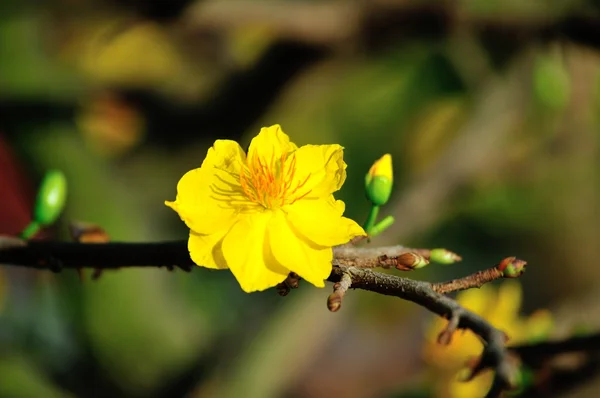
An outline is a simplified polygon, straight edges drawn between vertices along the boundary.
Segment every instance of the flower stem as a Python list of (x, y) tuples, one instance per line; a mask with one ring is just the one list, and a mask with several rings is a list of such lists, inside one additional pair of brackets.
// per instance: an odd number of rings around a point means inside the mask
[(41, 226), (38, 222), (34, 221), (33, 221), (20, 233), (20, 237), (23, 239), (29, 239), (33, 237), (38, 233), (41, 228)]
[(368, 216), (363, 228), (368, 235), (371, 235), (371, 231), (373, 227), (375, 224), (379, 211), (379, 206), (375, 205), (372, 205)]
[(371, 228), (370, 232), (368, 232), (370, 236), (374, 237), (382, 233), (383, 232), (393, 224), (395, 220), (393, 216), (387, 216), (382, 220)]

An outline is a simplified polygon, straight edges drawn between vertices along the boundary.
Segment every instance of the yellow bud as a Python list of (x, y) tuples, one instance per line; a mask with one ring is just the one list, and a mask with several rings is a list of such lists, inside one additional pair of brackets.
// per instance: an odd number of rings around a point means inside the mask
[(392, 158), (390, 154), (385, 154), (373, 164), (369, 171), (368, 175), (372, 178), (377, 176), (386, 177), (391, 182), (393, 182)]
[(365, 185), (368, 197), (376, 206), (381, 206), (387, 203), (392, 191), (393, 178), (392, 159), (391, 154), (386, 154), (373, 164), (365, 178)]

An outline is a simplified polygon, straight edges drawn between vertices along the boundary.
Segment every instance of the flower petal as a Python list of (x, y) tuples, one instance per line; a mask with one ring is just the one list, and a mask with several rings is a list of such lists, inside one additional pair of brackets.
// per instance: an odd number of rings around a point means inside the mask
[(289, 222), (294, 226), (303, 237), (317, 245), (330, 247), (343, 244), (358, 236), (366, 236), (365, 230), (354, 221), (348, 218), (342, 217), (344, 209), (344, 202), (339, 200), (335, 201), (331, 195), (328, 199), (303, 199), (287, 207), (286, 210)]
[(165, 204), (175, 210), (192, 231), (202, 234), (209, 234), (222, 229), (228, 229), (235, 220), (236, 213), (240, 209), (234, 205), (244, 199), (239, 181), (239, 174), (242, 165), (245, 161), (245, 154), (237, 142), (229, 140), (217, 140), (212, 147), (208, 150), (207, 155), (201, 167), (187, 172), (180, 180), (177, 186), (177, 198), (175, 202), (165, 202)]
[[(456, 378), (449, 380), (447, 385), (444, 385), (444, 392), (442, 396), (455, 397), (480, 397), (485, 396), (487, 391), (489, 391), (493, 381), (493, 374), (489, 372), (477, 375), (476, 377), (468, 382), (463, 382)], [(465, 357), (465, 361), (469, 358)], [(473, 355), (477, 357), (477, 354)]]
[(280, 159), (283, 154), (294, 151), (298, 148), (294, 143), (290, 142), (289, 136), (283, 132), (279, 124), (268, 127), (263, 127), (257, 136), (252, 139), (248, 151), (248, 159), (254, 159), (258, 156), (262, 159), (269, 161), (272, 159)]
[(188, 243), (188, 248), (191, 258), (197, 265), (209, 268), (218, 269), (226, 269), (228, 268), (221, 249), (223, 237), (228, 230), (223, 230), (222, 233), (216, 233), (208, 235), (200, 234), (190, 230), (190, 233)]
[(495, 303), (497, 299), (497, 292), (494, 286), (489, 285), (485, 285), (478, 289), (471, 289), (462, 291), (457, 294), (456, 299), (463, 307), (481, 316), (485, 317), (487, 316), (486, 312), (490, 303)]
[(243, 290), (247, 292), (260, 291), (272, 287), (285, 280), (290, 271), (275, 261), (269, 252), (268, 243), (265, 239), (267, 224), (271, 216), (270, 212), (248, 214), (239, 218), (225, 237), (222, 244), (222, 251), (228, 266), (240, 284)]
[(318, 287), (324, 287), (324, 280), (330, 275), (332, 268), (332, 260), (333, 256), (331, 247), (320, 247), (311, 244), (293, 231), (292, 226), (287, 222), (285, 213), (282, 211), (275, 211), (270, 221), (268, 228), (268, 233), (270, 245), (273, 255), (277, 261), (290, 270), (296, 273), (309, 282)]
[(520, 309), (522, 304), (522, 289), (520, 283), (515, 280), (504, 280), (499, 286), (497, 290), (497, 299), (490, 303), (489, 304), (488, 312), (485, 315), (486, 319), (495, 326), (499, 328), (505, 328), (510, 327), (518, 323)]
[(294, 152), (295, 169), (293, 186), (300, 184), (308, 178), (308, 179), (301, 189), (302, 192), (309, 192), (306, 198), (318, 198), (326, 196), (339, 190), (345, 181), (346, 177), (346, 170), (347, 166), (343, 159), (343, 147), (336, 145), (304, 145)]

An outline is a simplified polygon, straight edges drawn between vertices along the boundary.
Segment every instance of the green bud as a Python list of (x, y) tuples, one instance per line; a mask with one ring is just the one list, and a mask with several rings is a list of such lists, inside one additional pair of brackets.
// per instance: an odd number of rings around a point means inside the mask
[(41, 184), (37, 197), (34, 209), (34, 222), (44, 226), (49, 225), (55, 222), (63, 211), (67, 193), (67, 183), (64, 174), (58, 170), (52, 170), (47, 172)]
[(403, 271), (410, 271), (410, 270), (423, 268), (429, 264), (429, 261), (419, 254), (417, 253), (408, 252), (400, 255), (396, 258), (396, 269)]
[(454, 263), (463, 260), (460, 256), (446, 249), (440, 248), (430, 250), (430, 261), (446, 265)]
[(367, 195), (369, 200), (374, 204), (378, 206), (381, 206), (387, 203), (391, 194), (392, 186), (392, 181), (384, 177), (377, 176), (372, 178), (367, 186)]
[(504, 278), (516, 278), (522, 275), (525, 271), (527, 263), (523, 260), (517, 259), (514, 257), (509, 257), (504, 259), (498, 264), (496, 268), (502, 273)]
[(390, 154), (386, 154), (374, 163), (365, 177), (365, 186), (368, 198), (375, 206), (381, 206), (387, 203), (392, 191), (393, 180), (392, 159)]

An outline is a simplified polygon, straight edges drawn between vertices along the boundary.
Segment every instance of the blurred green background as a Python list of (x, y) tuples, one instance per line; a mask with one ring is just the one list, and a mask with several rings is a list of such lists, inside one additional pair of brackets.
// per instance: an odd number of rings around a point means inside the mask
[[(362, 223), (369, 210), (362, 183), (372, 162), (388, 151), (394, 158), (395, 192), (382, 213), (396, 216), (396, 224), (371, 244), (402, 244), (415, 247), (446, 247), (462, 255), (465, 261), (451, 266), (432, 265), (409, 276), (438, 282), (485, 268), (512, 254), (528, 261), (529, 269), (523, 278), (525, 314), (537, 308), (555, 309), (559, 335), (578, 325), (598, 326), (598, 268), (600, 108), (600, 11), (598, 1), (461, 0), (456, 2), (396, 0), (348, 1), (58, 0), (39, 1), (2, 0), (0, 14), (0, 233), (15, 235), (28, 224), (36, 186), (47, 169), (62, 168), (70, 182), (67, 209), (60, 222), (41, 238), (70, 240), (67, 224), (74, 219), (101, 225), (115, 241), (150, 241), (187, 238), (187, 230), (176, 214), (162, 203), (175, 198), (177, 181), (187, 171), (200, 165), (208, 148), (216, 138), (235, 139), (245, 147), (262, 126), (279, 123), (297, 144), (339, 143), (344, 146), (349, 178), (338, 197), (346, 201), (347, 215)], [(0, 271), (0, 397), (399, 397), (421, 388), (423, 339), (432, 315), (410, 303), (361, 291), (350, 291), (340, 312), (332, 314), (325, 308), (328, 291), (306, 286), (281, 299), (274, 290), (247, 295), (229, 273), (197, 268), (191, 273), (131, 269), (105, 273), (98, 281), (80, 280), (75, 273), (51, 274), (4, 267)]]

